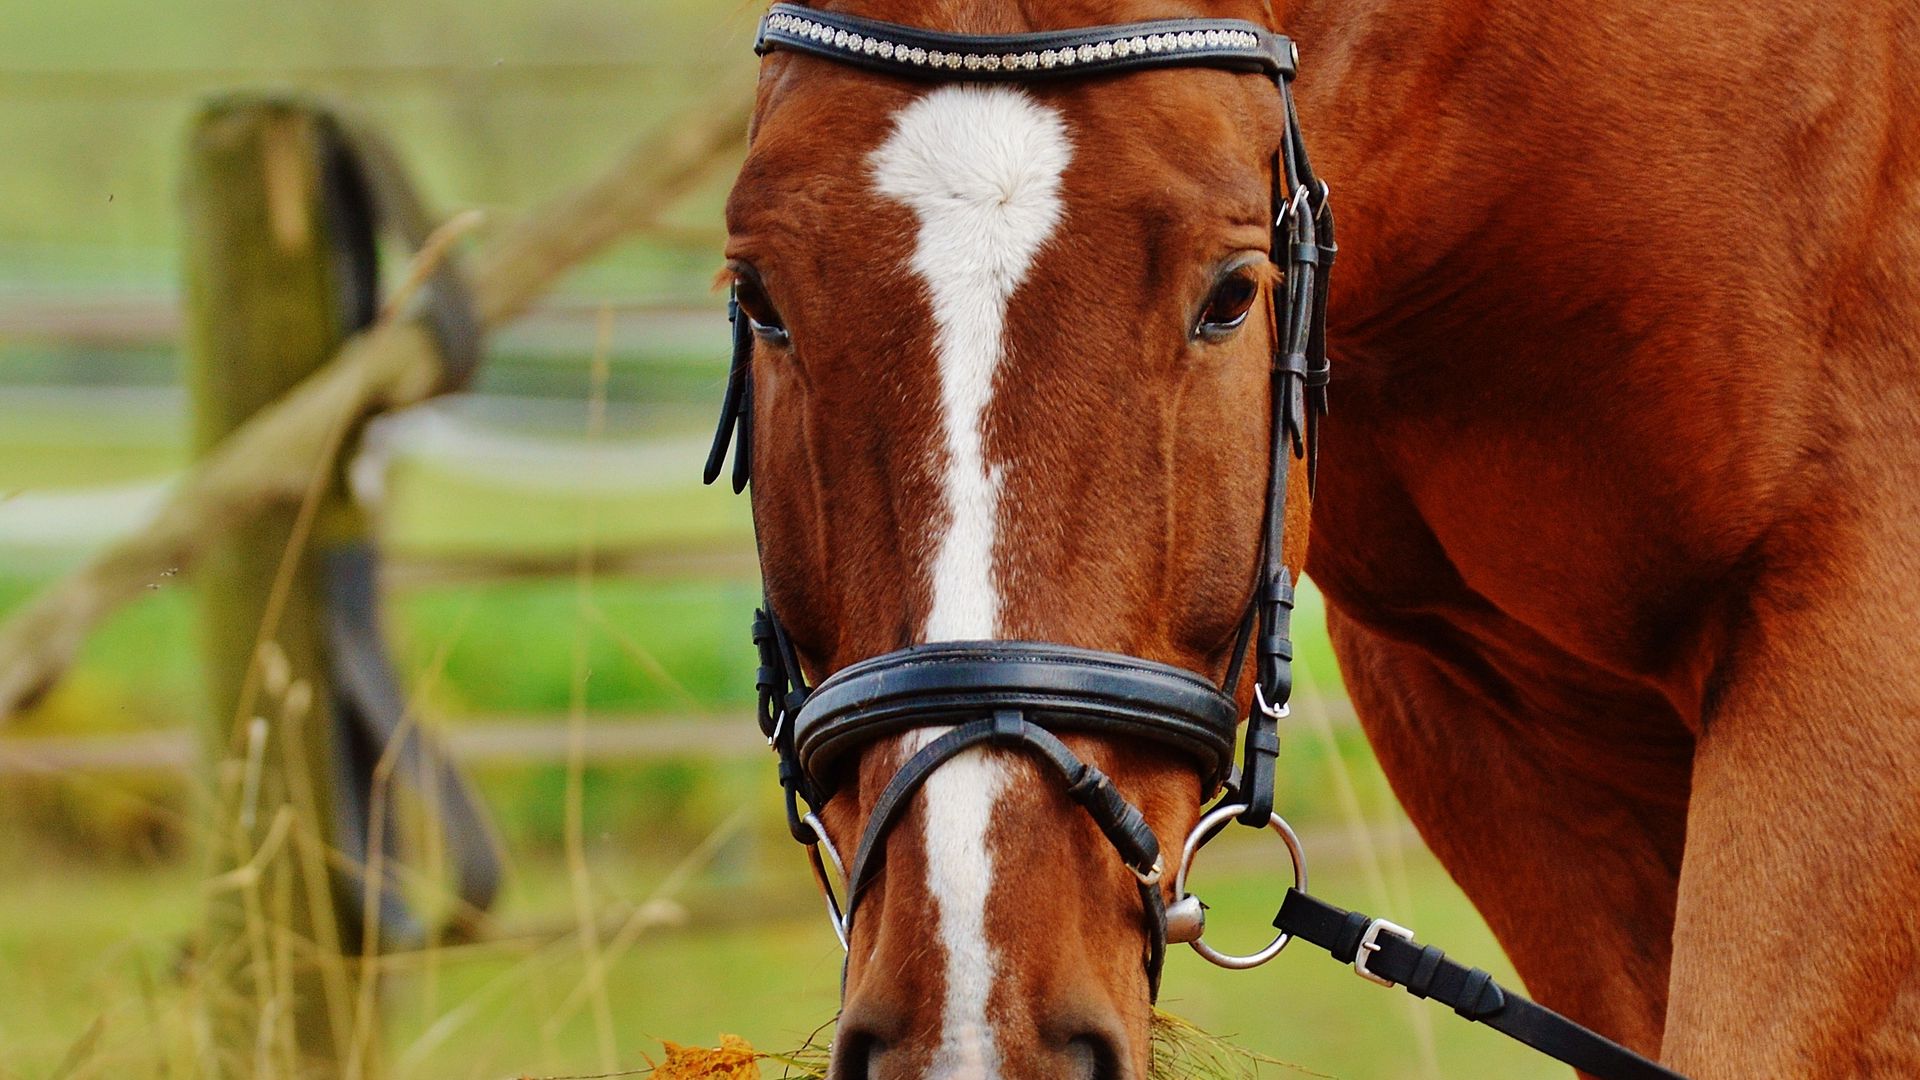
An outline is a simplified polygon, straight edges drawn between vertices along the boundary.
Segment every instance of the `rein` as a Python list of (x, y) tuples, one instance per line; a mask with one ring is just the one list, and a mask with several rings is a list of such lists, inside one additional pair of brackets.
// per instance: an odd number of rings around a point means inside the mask
[[(1333, 907), (1306, 894), (1305, 865), (1297, 838), (1274, 808), (1279, 721), (1287, 716), (1292, 686), (1290, 625), (1295, 593), (1283, 553), (1289, 465), (1304, 458), (1313, 488), (1329, 370), (1325, 338), (1327, 274), (1336, 253), (1328, 187), (1311, 171), (1291, 89), (1299, 54), (1290, 39), (1240, 19), (1171, 19), (1012, 35), (960, 35), (777, 2), (760, 24), (755, 53), (793, 52), (923, 82), (1040, 82), (1089, 79), (1155, 68), (1205, 67), (1270, 77), (1285, 113), (1285, 133), (1272, 158), (1271, 258), (1286, 270), (1272, 297), (1274, 351), (1270, 382), (1270, 470), (1255, 584), (1238, 627), (1226, 676), (1218, 686), (1196, 673), (1135, 657), (1046, 642), (995, 641), (945, 642), (912, 646), (855, 663), (810, 687), (790, 636), (768, 600), (753, 618), (759, 722), (778, 758), (790, 833), (808, 849), (837, 934), (846, 946), (859, 901), (882, 869), (887, 834), (932, 772), (968, 750), (985, 746), (1021, 751), (1038, 760), (1095, 823), (1139, 884), (1147, 942), (1143, 961), (1156, 1000), (1167, 943), (1186, 942), (1221, 967), (1257, 967), (1297, 938), (1320, 946), (1370, 980), (1405, 987), (1605, 1080), (1655, 1080), (1676, 1074), (1494, 983), (1485, 971), (1461, 967), (1395, 924)], [(1292, 853), (1295, 882), (1274, 922), (1280, 936), (1252, 957), (1225, 956), (1204, 945), (1205, 906), (1184, 888), (1196, 852), (1231, 821), (1279, 832)], [(1088, 731), (1163, 745), (1193, 760), (1207, 790), (1224, 792), (1188, 838), (1178, 865), (1172, 906), (1163, 897), (1166, 858), (1142, 815), (1098, 768), (1079, 759), (1057, 736), (1063, 731)], [(896, 771), (869, 817), (851, 865), (844, 864), (817, 816), (838, 788), (835, 764), (851, 752), (890, 735), (945, 728)], [(715, 483), (732, 448), (735, 493), (751, 479), (753, 333), (736, 299), (729, 301), (734, 356), (704, 480)], [(1236, 765), (1237, 696), (1253, 654), (1254, 701)], [(825, 863), (831, 861), (846, 885), (837, 895)]]

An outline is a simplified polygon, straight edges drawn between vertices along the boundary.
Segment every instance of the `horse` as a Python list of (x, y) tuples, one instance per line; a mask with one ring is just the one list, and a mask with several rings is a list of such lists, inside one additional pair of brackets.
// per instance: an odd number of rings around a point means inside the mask
[[(1006, 35), (1200, 16), (1252, 22), (1298, 41), (1297, 122), (1341, 211), (1340, 273), (1323, 317), (1332, 371), (1313, 469), (1272, 387), (1289, 281), (1269, 178), (1295, 127), (1274, 82), (1234, 70), (1180, 67), (1047, 82), (926, 81), (789, 47), (764, 56), (748, 154), (727, 204), (728, 264), (747, 383), (733, 389), (767, 588), (761, 655), (803, 689), (899, 651), (1023, 640), (1137, 658), (1219, 682), (1260, 716), (1242, 671), (1263, 551), (1318, 583), (1352, 703), (1400, 802), (1543, 1004), (1691, 1077), (1908, 1075), (1920, 1070), (1920, 738), (1920, 320), (1920, 10), (1888, 0), (1841, 6), (1770, 0), (1730, 9), (1623, 0), (1558, 11), (1536, 0), (834, 0), (830, 12), (960, 35)], [(798, 838), (871, 855), (882, 871), (855, 869), (836, 1078), (1142, 1078), (1148, 1071), (1154, 909), (1184, 899), (1129, 855), (1191, 835), (1220, 777), (1190, 755), (1092, 726), (1053, 739), (1138, 816), (1091, 814), (1033, 738), (986, 735), (922, 769), (944, 729), (905, 726), (843, 753), (834, 798), (792, 820)], [(776, 741), (794, 731), (781, 686), (767, 713)]]

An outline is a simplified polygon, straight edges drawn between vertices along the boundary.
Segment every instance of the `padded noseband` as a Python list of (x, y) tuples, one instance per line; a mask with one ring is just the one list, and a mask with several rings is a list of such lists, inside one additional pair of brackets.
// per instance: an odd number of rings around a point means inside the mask
[(1205, 792), (1218, 789), (1231, 767), (1239, 717), (1236, 703), (1212, 683), (1191, 671), (1126, 655), (1040, 642), (974, 641), (918, 645), (850, 665), (813, 689), (795, 719), (795, 744), (801, 765), (811, 777), (827, 777), (838, 758), (870, 742), (914, 728), (963, 724), (1000, 711), (1013, 710), (1048, 731), (1082, 731), (1159, 744), (1192, 758), (1200, 768)]

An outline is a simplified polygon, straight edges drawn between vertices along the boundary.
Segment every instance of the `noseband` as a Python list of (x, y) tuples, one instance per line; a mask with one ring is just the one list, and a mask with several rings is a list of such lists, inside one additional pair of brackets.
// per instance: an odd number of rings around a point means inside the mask
[[(1187, 941), (1224, 967), (1254, 966), (1297, 937), (1329, 949), (1373, 981), (1399, 982), (1597, 1075), (1633, 1080), (1676, 1075), (1492, 983), (1483, 970), (1462, 968), (1391, 923), (1338, 909), (1308, 896), (1298, 842), (1273, 810), (1279, 733), (1291, 692), (1293, 586), (1282, 548), (1290, 462), (1304, 457), (1310, 490), (1316, 476), (1320, 419), (1326, 411), (1326, 273), (1336, 253), (1327, 186), (1311, 172), (1291, 90), (1299, 54), (1291, 40), (1250, 22), (1225, 19), (1171, 19), (1012, 35), (957, 35), (778, 2), (760, 24), (755, 53), (795, 52), (918, 82), (1041, 82), (1093, 79), (1156, 68), (1198, 66), (1271, 78), (1285, 116), (1285, 132), (1272, 158), (1270, 258), (1286, 272), (1273, 294), (1269, 477), (1256, 582), (1239, 625), (1223, 682), (1145, 659), (1055, 643), (1008, 641), (945, 642), (912, 646), (860, 661), (809, 687), (791, 638), (768, 600), (753, 622), (760, 726), (777, 754), (790, 831), (808, 849), (843, 946), (860, 898), (881, 869), (886, 835), (932, 772), (969, 749), (986, 746), (1024, 752), (1044, 766), (1098, 827), (1139, 882), (1147, 940), (1144, 962), (1150, 991), (1156, 1000), (1167, 941)], [(1254, 957), (1224, 957), (1200, 946), (1204, 909), (1183, 887), (1193, 853), (1230, 820), (1280, 831), (1294, 854), (1295, 882), (1276, 922), (1281, 936)], [(1171, 914), (1160, 889), (1166, 867), (1157, 837), (1101, 770), (1079, 759), (1057, 735), (1084, 731), (1166, 748), (1193, 761), (1207, 792), (1225, 791), (1188, 840), (1178, 870), (1181, 894)], [(816, 814), (835, 794), (841, 759), (878, 739), (920, 729), (945, 729), (900, 766), (872, 809), (851, 866), (843, 865)], [(730, 300), (734, 358), (704, 481), (714, 483), (732, 446), (732, 488), (741, 492), (750, 478), (753, 437), (750, 319)], [(1235, 766), (1236, 698), (1249, 652), (1255, 656), (1254, 704)], [(845, 879), (844, 901), (837, 900), (821, 852)]]

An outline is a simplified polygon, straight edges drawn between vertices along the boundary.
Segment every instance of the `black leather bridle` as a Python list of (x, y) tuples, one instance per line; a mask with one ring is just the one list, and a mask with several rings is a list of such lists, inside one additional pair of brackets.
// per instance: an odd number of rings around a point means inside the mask
[[(1055, 732), (1094, 732), (1163, 746), (1194, 761), (1207, 791), (1225, 791), (1187, 846), (1180, 868), (1228, 817), (1255, 827), (1277, 826), (1295, 849), (1296, 880), (1274, 925), (1282, 932), (1261, 960), (1295, 937), (1316, 943), (1372, 979), (1404, 985), (1596, 1075), (1631, 1080), (1677, 1075), (1493, 983), (1484, 971), (1460, 967), (1393, 924), (1337, 909), (1305, 894), (1296, 841), (1273, 812), (1279, 730), (1291, 692), (1293, 586), (1283, 547), (1290, 462), (1303, 457), (1313, 484), (1329, 369), (1325, 345), (1327, 273), (1336, 252), (1328, 191), (1309, 165), (1291, 89), (1299, 54), (1291, 40), (1250, 22), (1223, 19), (1172, 19), (1013, 35), (957, 35), (779, 2), (760, 23), (755, 53), (797, 52), (914, 81), (1031, 82), (1087, 79), (1163, 67), (1207, 67), (1270, 77), (1285, 113), (1285, 133), (1272, 158), (1272, 259), (1286, 270), (1273, 295), (1274, 354), (1271, 372), (1269, 480), (1257, 574), (1222, 683), (1145, 659), (1054, 643), (1009, 641), (944, 642), (912, 646), (856, 663), (809, 687), (792, 640), (768, 601), (754, 616), (759, 723), (777, 754), (790, 831), (809, 851), (843, 944), (861, 896), (880, 870), (886, 835), (931, 773), (969, 748), (988, 746), (1024, 751), (1052, 772), (1105, 835), (1139, 883), (1147, 932), (1145, 963), (1150, 991), (1156, 998), (1169, 930), (1160, 844), (1140, 813), (1099, 769), (1075, 756)], [(838, 901), (819, 851), (840, 863), (815, 813), (836, 793), (836, 764), (850, 752), (887, 736), (928, 728), (948, 729), (915, 752), (894, 775), (871, 811)], [(732, 445), (734, 491), (750, 479), (753, 436), (750, 321), (732, 299), (733, 361), (704, 480), (713, 484)], [(1254, 657), (1254, 703), (1236, 766), (1237, 693), (1249, 653)], [(1204, 907), (1181, 895), (1175, 939), (1198, 942)]]

